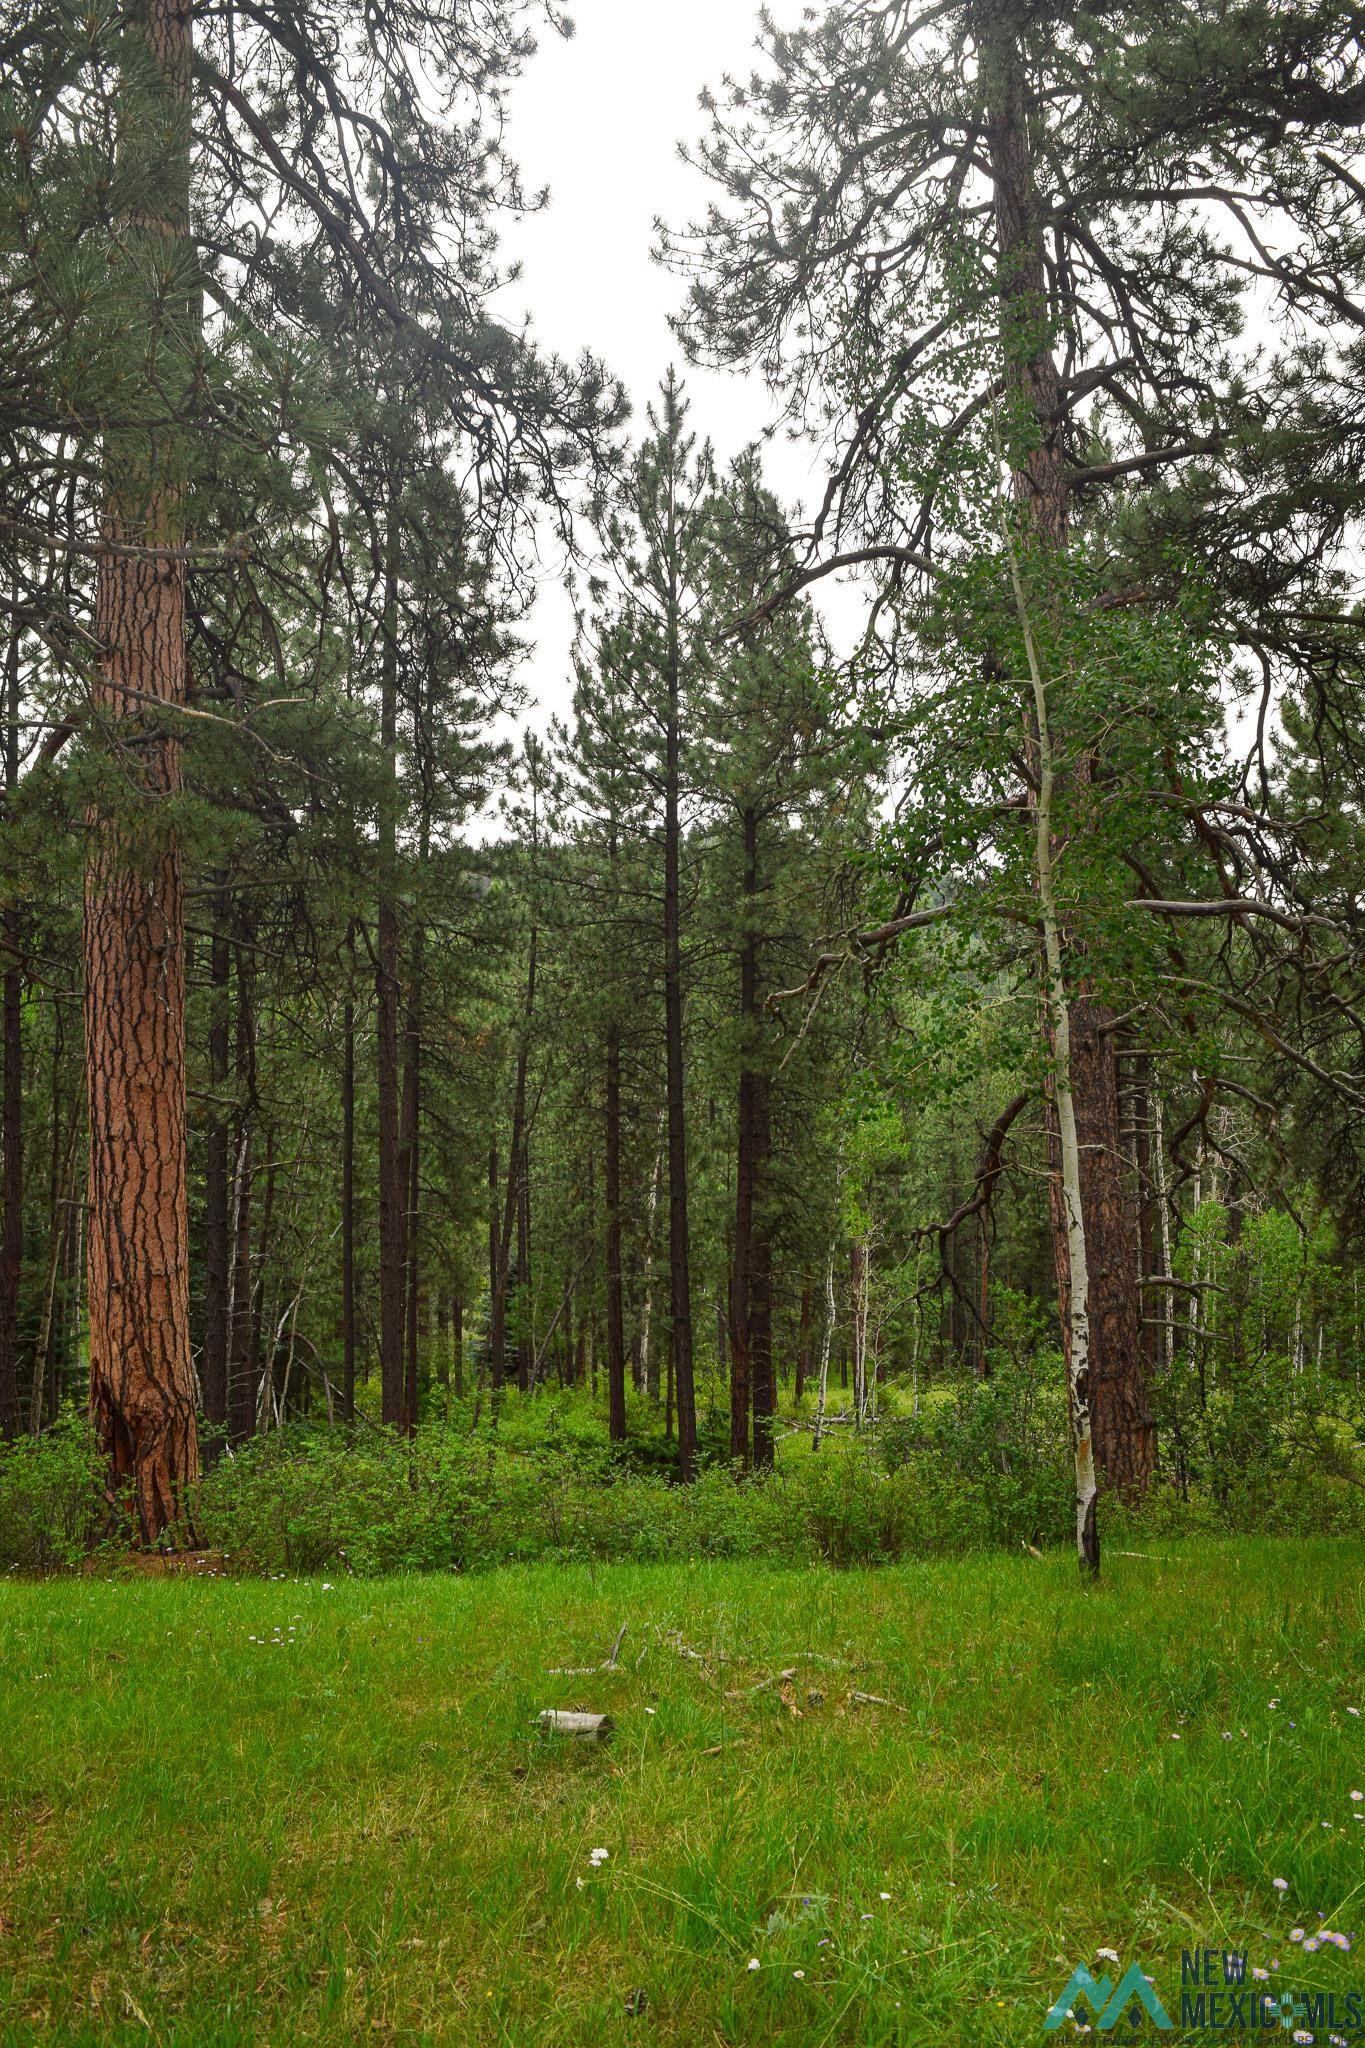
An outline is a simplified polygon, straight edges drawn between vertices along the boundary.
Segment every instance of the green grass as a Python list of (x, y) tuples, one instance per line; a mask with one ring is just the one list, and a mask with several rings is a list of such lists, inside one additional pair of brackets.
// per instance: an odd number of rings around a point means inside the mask
[[(609, 2048), (615, 2043), (1011, 2044), (1042, 2042), (1041, 2019), (1075, 1964), (1105, 1945), (1142, 1964), (1178, 2012), (1181, 1949), (1242, 1947), (1281, 1982), (1343, 1993), (1365, 1979), (1335, 1948), (1303, 1957), (1288, 1929), (1362, 1926), (1365, 1753), (1365, 1609), (1359, 1544), (1255, 1542), (1172, 1545), (1158, 1558), (1110, 1557), (1103, 1587), (1085, 1592), (1067, 1560), (991, 1558), (844, 1575), (735, 1566), (535, 1568), (464, 1580), (63, 1582), (0, 1587), (0, 2038), (9, 2043), (460, 2043)], [(602, 1751), (540, 1740), (532, 1720), (549, 1705), (611, 1708), (618, 1732)], [(548, 1674), (603, 1659), (622, 1622), (621, 1676)]]

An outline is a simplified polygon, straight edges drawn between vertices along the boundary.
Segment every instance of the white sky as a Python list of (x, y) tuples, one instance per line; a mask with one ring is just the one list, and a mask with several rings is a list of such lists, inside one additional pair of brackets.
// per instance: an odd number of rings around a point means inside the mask
[[(590, 347), (625, 384), (633, 406), (632, 434), (644, 431), (644, 409), (671, 360), (686, 374), (693, 428), (712, 439), (722, 464), (772, 422), (775, 408), (760, 379), (687, 369), (667, 321), (683, 295), (680, 280), (650, 260), (655, 218), (679, 227), (702, 213), (711, 188), (678, 158), (678, 144), (704, 132), (697, 95), (728, 71), (744, 75), (751, 69), (759, 0), (691, 0), (685, 9), (653, 0), (570, 0), (577, 33), (567, 42), (547, 33), (510, 100), (509, 141), (529, 191), (550, 186), (550, 208), (509, 231), (503, 250), (523, 263), (523, 277), (507, 296), (530, 311), (533, 335), (546, 347), (570, 357)], [(526, 675), (537, 701), (528, 722), (537, 729), (569, 702), (568, 659), (573, 622), (556, 563), (549, 559), (530, 629), (537, 643)], [(764, 460), (769, 480), (786, 503), (817, 496), (819, 453), (782, 435), (771, 443)], [(825, 586), (820, 593), (822, 610), (837, 641), (859, 607), (855, 592)], [(772, 0), (779, 23), (796, 23), (807, 0)]]

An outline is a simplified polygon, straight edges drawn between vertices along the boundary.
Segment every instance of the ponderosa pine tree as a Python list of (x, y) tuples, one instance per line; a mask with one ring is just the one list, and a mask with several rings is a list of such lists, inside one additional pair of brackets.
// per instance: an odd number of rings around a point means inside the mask
[[(1188, 467), (1240, 428), (1243, 410), (1224, 361), (1236, 300), (1206, 252), (1208, 233), (1189, 207), (1156, 216), (1086, 186), (1094, 139), (1075, 111), (1085, 105), (1091, 23), (1065, 7), (960, 5), (920, 18), (850, 0), (793, 33), (764, 29), (765, 67), (718, 108), (700, 162), (724, 195), (693, 238), (670, 245), (693, 281), (682, 332), (699, 358), (760, 363), (796, 413), (819, 397), (837, 443), (829, 482), (797, 572), (767, 600), (769, 607), (837, 567), (879, 567), (890, 580), (875, 617), (899, 629), (994, 528), (991, 444), (1002, 447), (1031, 551), (1064, 559), (1082, 518), (1092, 528), (1116, 482)], [(1123, 1184), (1112, 1006), (1080, 957), (1073, 961), (1073, 1069), (1092, 1281), (1090, 1377), (1100, 1466), (1111, 1483), (1141, 1492), (1153, 1473), (1154, 1431), (1139, 1324), (1135, 1225)], [(1068, 1237), (1059, 1200), (1054, 1233), (1063, 1330), (1069, 1327)], [(1094, 780), (1104, 767), (1077, 755), (1067, 774)], [(1112, 458), (1098, 436), (1121, 441)], [(1038, 776), (1021, 778), (1026, 801)]]

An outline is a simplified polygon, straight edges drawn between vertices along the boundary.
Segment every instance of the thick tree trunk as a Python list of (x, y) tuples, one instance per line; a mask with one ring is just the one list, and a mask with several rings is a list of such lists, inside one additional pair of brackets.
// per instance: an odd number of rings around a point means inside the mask
[[(197, 1390), (189, 1346), (182, 873), (179, 846), (162, 831), (156, 849), (137, 848), (109, 817), (91, 814), (85, 886), (84, 947), (88, 1109), (90, 1139), (88, 1275), (92, 1419), (116, 1485), (130, 1480), (140, 1534), (149, 1543), (182, 1514), (198, 1467)], [(97, 712), (118, 739), (141, 736), (136, 758), (149, 808), (173, 798), (180, 788), (180, 745), (168, 737), (148, 737), (145, 702), (184, 702), (184, 563), (112, 554), (100, 557), (96, 632), (105, 652), (95, 693)], [(113, 506), (105, 521), (110, 540), (174, 547), (182, 536), (178, 503), (162, 491), (151, 498), (141, 520)]]
[(215, 1431), (225, 1430), (228, 1420), (228, 1375), (230, 1268), (230, 1123), (224, 1107), (229, 1071), (229, 1018), (231, 947), (226, 927), (229, 910), (225, 895), (225, 878), (220, 876), (210, 957), (210, 1017), (208, 1044), (211, 1103), (205, 1155), (205, 1317), (202, 1362), (204, 1418)]
[(614, 1021), (608, 1025), (606, 1047), (605, 1130), (606, 1271), (606, 1311), (609, 1436), (613, 1442), (624, 1442), (627, 1433), (625, 1344), (622, 1281), (621, 1190), (621, 1048), (619, 1027)]
[[(102, 554), (97, 571), (96, 636), (102, 649), (93, 700), (98, 721), (122, 749), (122, 772), (137, 784), (141, 814), (128, 826), (95, 805), (88, 816), (83, 936), (89, 1145), (88, 1283), (91, 1417), (116, 1489), (129, 1484), (139, 1534), (149, 1542), (185, 1513), (198, 1468), (197, 1396), (189, 1329), (182, 866), (178, 841), (161, 816), (181, 787), (180, 744), (156, 723), (155, 706), (184, 704), (186, 677), (183, 486), (174, 434), (154, 439), (130, 435), (109, 446), (105, 533), (111, 544), (145, 550)], [(162, 88), (166, 146), (127, 233), (147, 243), (148, 261), (172, 261), (189, 228), (191, 31), (184, 0), (148, 0), (137, 25)]]

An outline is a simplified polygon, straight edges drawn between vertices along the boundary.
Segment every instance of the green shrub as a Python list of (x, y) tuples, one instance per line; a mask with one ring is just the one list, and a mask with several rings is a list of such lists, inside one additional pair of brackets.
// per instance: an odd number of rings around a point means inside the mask
[(22, 1436), (7, 1444), (0, 1442), (0, 1569), (39, 1572), (76, 1568), (97, 1542), (105, 1509), (102, 1467), (94, 1434), (85, 1415), (66, 1414), (40, 1437)]

